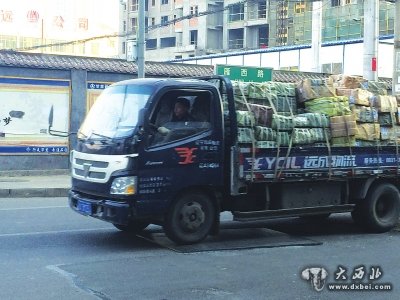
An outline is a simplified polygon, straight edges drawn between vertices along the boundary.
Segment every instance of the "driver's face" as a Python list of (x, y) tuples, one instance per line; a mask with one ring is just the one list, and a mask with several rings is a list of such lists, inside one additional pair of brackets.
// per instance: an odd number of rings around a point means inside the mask
[(188, 110), (186, 106), (185, 106), (180, 103), (176, 103), (174, 107), (174, 114), (179, 118), (183, 117), (187, 114)]

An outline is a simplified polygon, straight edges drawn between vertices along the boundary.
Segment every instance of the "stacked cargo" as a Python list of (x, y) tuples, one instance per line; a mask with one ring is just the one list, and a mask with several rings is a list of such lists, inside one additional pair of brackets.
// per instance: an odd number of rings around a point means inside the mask
[(297, 84), (272, 82), (256, 83), (233, 82), (239, 130), (238, 143), (251, 144), (259, 148), (267, 148), (316, 145), (328, 146), (363, 146), (396, 144), (400, 135), (400, 100), (388, 95), (385, 84), (374, 82), (369, 82), (358, 76), (335, 75), (326, 80), (316, 79), (306, 79)]

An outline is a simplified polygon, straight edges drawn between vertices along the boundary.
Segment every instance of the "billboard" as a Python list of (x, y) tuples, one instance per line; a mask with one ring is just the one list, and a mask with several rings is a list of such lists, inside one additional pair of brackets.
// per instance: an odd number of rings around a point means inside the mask
[(40, 154), (44, 155), (53, 154), (61, 154), (68, 155), (69, 151), (69, 146), (68, 137), (57, 137), (49, 134), (49, 127), (51, 123), (53, 129), (60, 131), (68, 132), (70, 119), (70, 81), (66, 80), (40, 79), (36, 79), (12, 77), (0, 77), (0, 155), (19, 154)]

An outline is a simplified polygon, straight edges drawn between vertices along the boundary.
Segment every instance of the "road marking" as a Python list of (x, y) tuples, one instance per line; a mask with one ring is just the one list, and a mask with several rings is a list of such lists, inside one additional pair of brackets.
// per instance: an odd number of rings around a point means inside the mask
[(31, 236), (45, 234), (56, 234), (65, 233), (84, 232), (88, 232), (105, 230), (108, 231), (116, 231), (116, 229), (107, 227), (109, 228), (100, 228), (84, 229), (66, 230), (50, 231), (34, 232), (18, 233), (14, 233), (0, 234), (0, 237), (10, 237), (27, 236)]
[(43, 206), (41, 207), (29, 207), (13, 208), (4, 208), (0, 209), (0, 211), (5, 211), (22, 210), (31, 210), (42, 209), (59, 208), (67, 208), (70, 206)]
[(66, 278), (69, 283), (70, 284), (75, 287), (99, 299), (106, 300), (110, 300), (111, 298), (107, 295), (102, 292), (92, 289), (84, 285), (82, 281), (78, 280), (78, 275), (74, 274), (62, 269), (61, 266), (63, 265), (49, 265), (45, 267), (47, 268), (47, 269), (57, 273)]

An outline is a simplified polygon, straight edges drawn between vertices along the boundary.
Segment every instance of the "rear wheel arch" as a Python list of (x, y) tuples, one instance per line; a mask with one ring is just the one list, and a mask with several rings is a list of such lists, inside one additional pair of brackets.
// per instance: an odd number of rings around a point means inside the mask
[(365, 198), (357, 201), (356, 206), (352, 214), (354, 221), (369, 231), (376, 232), (385, 232), (395, 227), (398, 222), (400, 214), (400, 192), (397, 186), (389, 182), (376, 182), (370, 186)]

